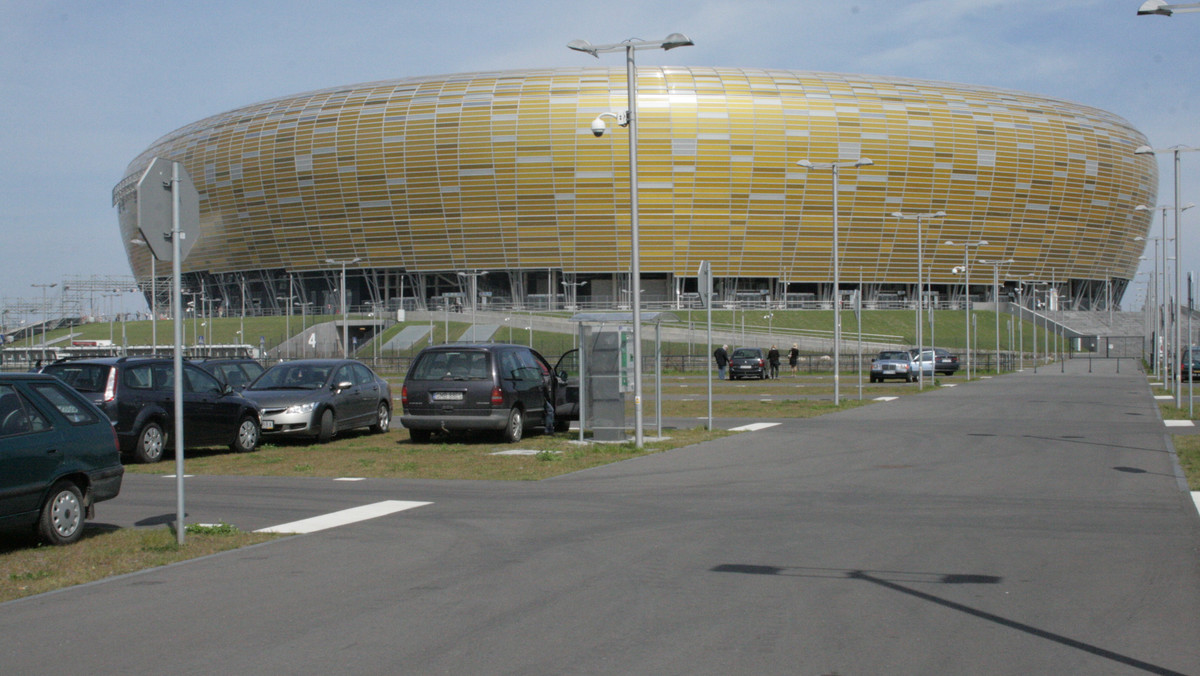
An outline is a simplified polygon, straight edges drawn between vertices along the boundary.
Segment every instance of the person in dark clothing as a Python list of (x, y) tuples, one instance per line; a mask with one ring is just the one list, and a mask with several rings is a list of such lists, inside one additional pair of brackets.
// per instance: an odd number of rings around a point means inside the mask
[(798, 344), (794, 343), (788, 354), (788, 357), (790, 369), (793, 375), (796, 375), (798, 371), (798, 363), (799, 355)]
[(718, 379), (722, 380), (726, 379), (726, 370), (729, 363), (729, 356), (727, 351), (728, 345), (723, 345), (714, 350), (714, 356), (718, 372)]
[(779, 351), (775, 345), (772, 345), (768, 352), (767, 357), (769, 365), (769, 379), (778, 379), (780, 366), (780, 355)]

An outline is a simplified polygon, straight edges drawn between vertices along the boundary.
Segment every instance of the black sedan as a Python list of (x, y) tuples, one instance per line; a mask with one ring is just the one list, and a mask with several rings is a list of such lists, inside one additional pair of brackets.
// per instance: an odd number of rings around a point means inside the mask
[(86, 517), (90, 515), (96, 502), (115, 498), (119, 493), (124, 472), (114, 428), (104, 413), (79, 394), (52, 376), (36, 374), (2, 374), (0, 378), (0, 526), (11, 528), (34, 528), (44, 541), (57, 545), (73, 543), (81, 537)]

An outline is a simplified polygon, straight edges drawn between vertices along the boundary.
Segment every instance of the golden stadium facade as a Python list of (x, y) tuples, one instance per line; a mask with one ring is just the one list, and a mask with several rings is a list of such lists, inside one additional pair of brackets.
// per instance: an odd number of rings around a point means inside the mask
[[(642, 67), (638, 71), (639, 201), (643, 302), (672, 304), (696, 291), (697, 268), (709, 260), (722, 298), (829, 299), (833, 274), (831, 172), (802, 169), (797, 160), (825, 163), (869, 157), (874, 165), (841, 171), (838, 197), (841, 287), (862, 288), (867, 299), (914, 299), (920, 260), (934, 292), (945, 301), (962, 296), (965, 253), (962, 242), (988, 241), (969, 255), (973, 296), (991, 298), (993, 270), (976, 259), (1000, 261), (999, 280), (1010, 290), (1020, 282), (1052, 282), (1075, 308), (1102, 305), (1108, 284), (1118, 298), (1138, 266), (1151, 214), (1133, 207), (1156, 202), (1156, 158), (1133, 153), (1147, 139), (1123, 119), (1095, 108), (1014, 91), (899, 78), (742, 68)], [(424, 306), (477, 285), (494, 304), (530, 305), (563, 297), (602, 306), (627, 302), (630, 249), (627, 130), (615, 127), (599, 139), (588, 128), (597, 114), (627, 108), (624, 68), (567, 68), (454, 74), (351, 85), (270, 100), (203, 119), (163, 137), (133, 161), (113, 194), (133, 273), (145, 280), (150, 274), (149, 252), (136, 244), (136, 183), (154, 156), (182, 161), (200, 194), (200, 235), (183, 266), (187, 285), (236, 308), (242, 290), (255, 305), (276, 306), (291, 293), (320, 306), (335, 298), (341, 260), (361, 259), (348, 267), (352, 302)], [(891, 215), (938, 211), (946, 217), (923, 220), (919, 253), (916, 222)]]

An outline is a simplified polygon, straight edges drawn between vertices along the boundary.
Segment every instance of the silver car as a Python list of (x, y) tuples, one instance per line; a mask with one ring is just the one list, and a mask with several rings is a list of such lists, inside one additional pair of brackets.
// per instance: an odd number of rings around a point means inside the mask
[(314, 437), (324, 444), (340, 431), (367, 426), (374, 432), (387, 432), (390, 426), (392, 406), (391, 386), (362, 363), (353, 360), (335, 359), (312, 359), (278, 363), (269, 369), (240, 393), (261, 407), (262, 437), (283, 436)]

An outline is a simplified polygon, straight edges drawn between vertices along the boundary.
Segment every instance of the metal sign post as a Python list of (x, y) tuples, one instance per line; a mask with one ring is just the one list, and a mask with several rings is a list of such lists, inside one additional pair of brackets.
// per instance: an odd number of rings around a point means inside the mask
[(176, 453), (177, 515), (176, 526), (177, 542), (182, 545), (185, 539), (183, 387), (182, 341), (183, 335), (181, 292), (181, 262), (189, 253), (197, 238), (187, 239), (187, 231), (197, 232), (199, 221), (199, 196), (186, 171), (180, 163), (155, 157), (137, 184), (138, 214), (138, 227), (156, 259), (172, 261), (172, 283), (171, 304), (174, 332), (173, 367), (174, 377), (174, 430)]

